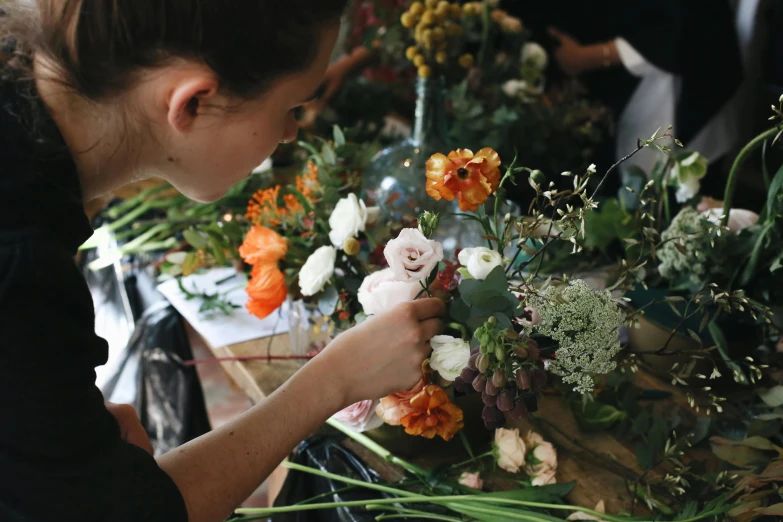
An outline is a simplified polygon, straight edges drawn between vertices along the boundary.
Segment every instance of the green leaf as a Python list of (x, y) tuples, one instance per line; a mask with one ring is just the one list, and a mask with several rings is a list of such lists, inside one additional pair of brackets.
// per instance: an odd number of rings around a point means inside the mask
[(573, 412), (578, 423), (583, 429), (591, 431), (598, 431), (605, 430), (613, 426), (619, 422), (627, 418), (627, 413), (618, 409), (613, 406), (595, 401), (591, 401), (584, 404), (581, 401), (572, 403)]
[(674, 519), (675, 521), (682, 520), (686, 520), (692, 518), (697, 514), (698, 510), (698, 501), (690, 500), (685, 505)]
[(320, 294), (318, 302), (318, 310), (325, 316), (330, 316), (335, 312), (339, 299), (339, 295), (337, 289), (333, 286), (329, 286)]
[(330, 165), (336, 165), (337, 161), (337, 158), (333, 148), (327, 143), (324, 143), (321, 150), (321, 154), (325, 162)]
[(779, 503), (766, 507), (761, 507), (753, 509), (754, 512), (762, 515), (773, 516), (779, 516), (783, 517), (783, 503)]
[(781, 253), (773, 262), (770, 267), (770, 272), (774, 272), (779, 269), (783, 266), (783, 253)]
[(632, 427), (633, 431), (636, 435), (644, 435), (649, 431), (651, 423), (651, 415), (649, 409), (645, 409), (640, 412), (638, 416), (634, 419)]
[(654, 459), (655, 457), (651, 447), (643, 442), (638, 442), (635, 447), (635, 452), (638, 464), (640, 468), (646, 470), (651, 468), (654, 464)]
[(539, 521), (562, 522), (563, 519), (532, 511), (501, 506), (496, 504), (492, 504), (479, 502), (463, 502), (445, 502), (441, 504), (456, 512), (469, 516), (475, 519), (484, 522), (510, 522), (514, 520), (534, 520)]
[(335, 146), (339, 147), (344, 146), (346, 142), (344, 134), (338, 125), (335, 124), (333, 128), (333, 138)]
[(768, 190), (768, 196), (765, 208), (764, 216), (762, 218), (765, 220), (772, 220), (776, 214), (776, 205), (777, 199), (783, 189), (783, 166), (781, 166), (774, 178)]
[(708, 325), (708, 330), (716, 344), (720, 355), (725, 364), (736, 374), (735, 381), (741, 384), (748, 384), (749, 381), (741, 367), (729, 358), (728, 344), (722, 331), (717, 325), (714, 318)]
[(753, 447), (742, 445), (742, 441), (732, 441), (719, 437), (712, 437), (710, 440), (713, 453), (722, 460), (739, 467), (746, 468), (762, 465), (770, 460), (764, 452)]
[(753, 277), (765, 247), (766, 249), (765, 240), (767, 240), (767, 235), (771, 230), (774, 222), (772, 222), (764, 227), (759, 234), (752, 251), (747, 264), (744, 269), (741, 277), (740, 284), (743, 287), (751, 281)]
[(548, 503), (552, 503), (561, 501), (572, 491), (576, 484), (574, 481), (569, 483), (540, 486), (519, 488), (519, 489), (489, 493), (483, 493), (476, 496), (495, 498), (502, 498), (522, 501)]
[(775, 408), (783, 405), (783, 385), (779, 385), (772, 388), (760, 391), (759, 394), (760, 398), (769, 406)]
[(183, 231), (183, 235), (184, 239), (194, 248), (198, 250), (206, 249), (209, 245), (209, 237), (205, 233), (192, 229)]

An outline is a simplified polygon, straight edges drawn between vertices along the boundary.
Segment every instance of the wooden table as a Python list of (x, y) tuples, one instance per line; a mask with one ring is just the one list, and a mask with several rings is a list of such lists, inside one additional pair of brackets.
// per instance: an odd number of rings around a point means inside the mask
[[(539, 411), (535, 419), (526, 420), (513, 425), (525, 433), (530, 429), (538, 431), (557, 448), (559, 456), (558, 482), (576, 482), (568, 501), (591, 509), (603, 499), (608, 513), (615, 513), (632, 508), (632, 497), (629, 492), (629, 485), (645, 472), (638, 467), (634, 449), (606, 432), (588, 434), (580, 430), (572, 413), (560, 396), (548, 395), (543, 397)], [(260, 402), (290, 377), (301, 365), (301, 361), (227, 361), (221, 363), (226, 372), (254, 403)], [(212, 350), (216, 358), (233, 358), (267, 355), (286, 355), (290, 353), (287, 334), (267, 339), (259, 339)], [(687, 408), (687, 400), (681, 390), (658, 379), (643, 369), (636, 373), (637, 385), (642, 388), (670, 391), (673, 395), (671, 399), (678, 407)], [(354, 443), (346, 441), (347, 445), (387, 479), (393, 480), (401, 476), (400, 471)], [(274, 499), (285, 476), (285, 470), (280, 468), (273, 479), (274, 485), (270, 487), (270, 500)], [(645, 507), (637, 500), (635, 508), (637, 513), (642, 513)], [(654, 471), (647, 474), (648, 478), (660, 477), (660, 472)], [(710, 455), (701, 453), (693, 456), (704, 459)], [(410, 459), (422, 466), (433, 462), (420, 462)]]

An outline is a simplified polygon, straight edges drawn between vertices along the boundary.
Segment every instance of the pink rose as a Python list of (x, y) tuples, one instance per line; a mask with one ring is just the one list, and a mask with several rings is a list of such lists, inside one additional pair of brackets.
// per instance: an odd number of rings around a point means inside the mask
[(423, 378), (414, 388), (408, 391), (398, 393), (390, 395), (381, 399), (376, 409), (376, 414), (387, 424), (395, 426), (400, 425), (402, 418), (416, 410), (411, 405), (410, 400), (423, 390), (425, 385)]
[(512, 430), (500, 428), (495, 431), (494, 448), (494, 455), (498, 466), (502, 469), (510, 473), (518, 473), (520, 469), (525, 463), (526, 447), (524, 441), (519, 435), (519, 429)]
[(531, 430), (523, 439), (527, 447), (532, 448), (540, 444), (545, 442), (541, 435)]
[(422, 290), (420, 286), (412, 282), (398, 281), (392, 269), (388, 268), (367, 276), (362, 283), (358, 291), (358, 299), (366, 315), (378, 315), (402, 303), (413, 301), (418, 294)]
[(532, 477), (531, 485), (536, 486), (542, 486), (549, 485), (557, 483), (556, 476), (556, 470), (552, 469), (547, 469), (541, 473)]
[(367, 400), (356, 403), (342, 410), (332, 417), (356, 432), (361, 432), (368, 431), (379, 427), (383, 424), (383, 420), (376, 415), (376, 401)]
[(426, 279), (443, 258), (443, 248), (439, 242), (427, 239), (417, 228), (407, 228), (402, 230), (397, 238), (388, 242), (384, 250), (384, 255), (397, 280), (418, 282)]
[(483, 481), (480, 477), (480, 473), (474, 473), (464, 472), (460, 477), (458, 482), (462, 485), (469, 488), (480, 490), (483, 488)]

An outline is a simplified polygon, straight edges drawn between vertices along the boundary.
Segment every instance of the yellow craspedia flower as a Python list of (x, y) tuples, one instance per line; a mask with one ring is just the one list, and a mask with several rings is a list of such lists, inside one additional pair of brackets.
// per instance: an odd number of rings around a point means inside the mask
[(412, 15), (416, 16), (420, 16), (424, 11), (424, 6), (421, 1), (416, 1), (411, 4), (409, 11)]
[(462, 35), (463, 29), (461, 25), (452, 23), (450, 23), (445, 26), (445, 32), (447, 36), (453, 37), (457, 37)]
[(415, 46), (411, 46), (406, 49), (406, 58), (411, 61), (415, 58), (418, 53), (418, 48)]
[(435, 45), (436, 50), (441, 51), (446, 50), (448, 47), (448, 42), (445, 40), (438, 42), (436, 46)]
[(463, 6), (462, 11), (465, 16), (472, 16), (477, 14), (475, 7), (472, 3), (468, 3)]
[(436, 16), (434, 11), (429, 9), (428, 9), (424, 11), (424, 12), (421, 19), (421, 23), (428, 25), (432, 25), (436, 20)]
[(442, 41), (445, 39), (445, 32), (443, 28), (439, 26), (437, 26), (432, 29), (432, 38), (435, 43)]
[(462, 9), (460, 5), (455, 3), (450, 6), (450, 17), (456, 20), (458, 20), (462, 18), (463, 13)]
[(425, 6), (428, 8), (434, 9), (438, 4), (438, 0), (425, 0)]
[(424, 29), (422, 32), (422, 41), (426, 48), (431, 49), (434, 43), (433, 33), (432, 29)]
[(444, 64), (448, 61), (448, 56), (446, 52), (444, 51), (439, 51), (436, 55), (435, 59), (438, 64)]
[(441, 1), (436, 8), (435, 12), (439, 19), (442, 20), (446, 19), (450, 14), (451, 11), (449, 3), (445, 1)]
[(414, 57), (413, 62), (416, 67), (420, 67), (424, 65), (426, 65), (426, 59), (423, 55), (419, 54)]
[(407, 12), (406, 12), (401, 15), (401, 24), (406, 28), (413, 28), (416, 22), (415, 18), (411, 13)]
[(422, 66), (418, 68), (418, 76), (422, 78), (428, 78), (432, 75), (432, 70), (430, 66), (426, 65), (422, 65)]
[(474, 58), (472, 54), (464, 54), (459, 58), (458, 62), (460, 66), (466, 69), (470, 68), (473, 64), (474, 62)]

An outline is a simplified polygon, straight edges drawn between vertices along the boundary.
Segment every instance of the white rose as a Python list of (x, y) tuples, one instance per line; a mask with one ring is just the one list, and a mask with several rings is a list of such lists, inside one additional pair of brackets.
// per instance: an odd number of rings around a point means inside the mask
[(367, 212), (366, 227), (376, 225), (380, 219), (381, 215), (381, 208), (377, 206), (367, 207), (366, 214)]
[(430, 342), (433, 352), (430, 359), (430, 366), (435, 370), (445, 379), (452, 382), (459, 376), (463, 369), (467, 367), (470, 356), (470, 345), (466, 342), (460, 339), (445, 335), (439, 335), (432, 338)]
[(349, 194), (348, 197), (341, 199), (335, 207), (329, 219), (330, 232), (329, 237), (333, 245), (338, 248), (342, 248), (345, 242), (349, 238), (356, 238), (359, 234), (365, 230), (367, 219), (367, 209), (364, 202), (358, 199), (355, 194)]
[(556, 478), (556, 471), (553, 469), (547, 469), (532, 477), (531, 482), (532, 486), (542, 486), (549, 485), (557, 483)]
[(334, 415), (333, 418), (339, 421), (354, 431), (359, 432), (363, 432), (378, 428), (383, 425), (383, 421), (376, 413), (377, 401), (365, 400), (354, 404), (342, 410)]
[(333, 275), (337, 250), (331, 246), (322, 246), (309, 256), (299, 273), (299, 285), (303, 296), (312, 296), (323, 290), (324, 287)]
[(700, 190), (700, 182), (698, 178), (694, 177), (689, 177), (683, 182), (679, 182), (675, 196), (677, 203), (686, 203), (696, 196)]
[(505, 94), (510, 97), (514, 98), (518, 97), (527, 90), (527, 83), (523, 80), (512, 79), (507, 81), (502, 85), (502, 89)]
[(553, 469), (557, 469), (557, 454), (553, 445), (549, 442), (540, 442), (535, 447), (533, 451), (533, 457), (541, 463), (535, 467), (542, 466)]
[(366, 315), (377, 315), (389, 310), (399, 304), (406, 302), (413, 301), (421, 290), (420, 286), (412, 282), (402, 282), (397, 280), (392, 269), (388, 268), (367, 276), (362, 283), (358, 291), (358, 299)]
[(540, 70), (542, 70), (546, 68), (548, 64), (548, 55), (546, 51), (542, 46), (535, 42), (529, 42), (524, 44), (522, 48), (521, 59), (523, 64), (529, 64)]
[(461, 264), (466, 267), (469, 273), (474, 279), (483, 280), (497, 267), (503, 265), (503, 259), (500, 253), (484, 247), (462, 249), (459, 254), (458, 259)]
[(517, 474), (525, 462), (525, 454), (526, 450), (525, 443), (519, 435), (519, 430), (515, 429), (511, 430), (500, 428), (495, 431), (494, 449), (496, 461), (499, 467), (508, 472)]
[[(733, 233), (738, 233), (747, 228), (756, 224), (759, 219), (759, 215), (751, 211), (743, 209), (731, 209), (729, 214), (728, 227)], [(712, 208), (702, 213), (703, 216), (714, 224), (719, 224), (724, 214), (722, 208)]]
[(407, 228), (402, 230), (397, 238), (388, 242), (384, 250), (384, 255), (390, 267), (399, 281), (421, 281), (426, 279), (443, 258), (443, 247), (439, 242), (427, 239), (417, 228)]

